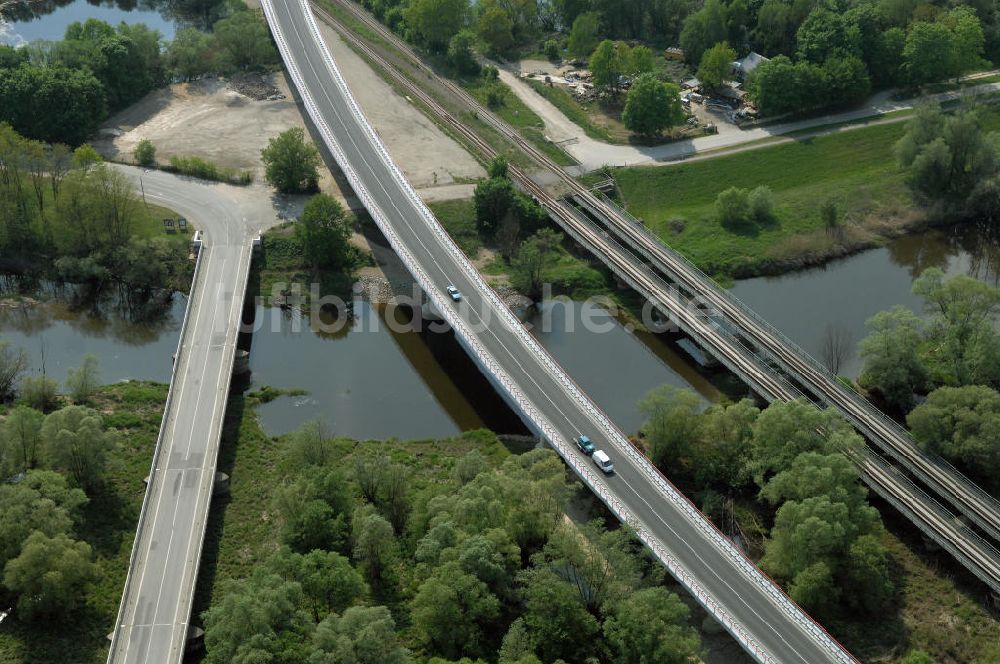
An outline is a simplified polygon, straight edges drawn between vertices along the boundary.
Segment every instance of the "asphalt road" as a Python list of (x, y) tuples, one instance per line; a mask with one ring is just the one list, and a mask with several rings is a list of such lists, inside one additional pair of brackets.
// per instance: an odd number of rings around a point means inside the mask
[[(306, 18), (304, 4), (293, 0), (273, 0), (273, 28), (278, 28), (288, 47), (289, 65), (297, 70), (305, 87), (299, 90), (307, 104), (311, 103), (335, 137), (343, 154), (341, 166), (353, 170), (369, 197), (369, 210), (375, 218), (382, 217), (410, 255), (411, 270), (424, 275), (439, 292), (452, 283), (465, 295), (459, 304), (449, 303), (474, 332), (475, 340), (516, 384), (519, 392), (567, 445), (580, 432), (587, 433), (596, 444), (610, 454), (617, 468), (615, 475), (596, 479), (617, 498), (682, 566), (708, 596), (746, 630), (772, 661), (811, 664), (844, 660), (844, 653), (833, 654), (758, 585), (733, 559), (723, 552), (700, 525), (666, 495), (665, 491), (650, 480), (647, 471), (624, 454), (622, 432), (606, 430), (592, 411), (593, 405), (570, 394), (560, 368), (551, 366), (511, 323), (497, 312), (483, 280), (465, 264), (464, 258), (443, 240), (412, 195), (383, 160), (368, 134), (351, 112), (349, 103), (324, 59), (328, 57)], [(589, 462), (574, 446), (570, 452), (577, 462)]]
[[(108, 662), (138, 664), (180, 661), (183, 653), (217, 459), (218, 447), (254, 237), (260, 229), (277, 222), (267, 192), (262, 189), (241, 190), (223, 185), (208, 185), (161, 172), (146, 172), (122, 166), (133, 179), (141, 178), (146, 200), (174, 208), (204, 233), (201, 263), (189, 309), (179, 360), (171, 388), (173, 393), (161, 434), (163, 438), (151, 492), (147, 495), (146, 514), (134, 546), (134, 560), (116, 627), (116, 639)], [(150, 358), (158, 362), (169, 362), (171, 358)]]

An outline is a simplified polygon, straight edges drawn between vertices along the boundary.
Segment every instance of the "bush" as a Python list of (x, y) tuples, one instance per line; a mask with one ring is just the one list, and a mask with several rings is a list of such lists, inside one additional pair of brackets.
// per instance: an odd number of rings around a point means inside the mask
[(137, 145), (134, 151), (134, 157), (137, 163), (143, 166), (148, 167), (155, 166), (156, 160), (156, 149), (152, 142), (148, 139), (142, 139)]
[(502, 84), (494, 83), (489, 85), (486, 91), (486, 101), (489, 108), (494, 110), (504, 106), (506, 99), (506, 91)]
[(253, 182), (253, 173), (247, 170), (238, 171), (231, 168), (220, 168), (214, 163), (196, 156), (183, 157), (175, 156), (170, 158), (169, 166), (166, 170), (202, 179), (246, 186)]
[(774, 217), (774, 206), (772, 193), (769, 187), (762, 185), (755, 188), (749, 193), (748, 200), (750, 216), (758, 223), (765, 223), (771, 221)]
[(559, 45), (555, 40), (547, 40), (544, 44), (544, 53), (549, 60), (556, 61), (561, 60)]
[(53, 379), (43, 376), (32, 376), (24, 379), (21, 386), (21, 395), (28, 406), (46, 413), (55, 406), (57, 397), (58, 383)]
[(719, 220), (723, 224), (738, 224), (747, 220), (750, 213), (750, 202), (747, 190), (735, 187), (731, 187), (722, 192), (717, 196), (715, 204)]

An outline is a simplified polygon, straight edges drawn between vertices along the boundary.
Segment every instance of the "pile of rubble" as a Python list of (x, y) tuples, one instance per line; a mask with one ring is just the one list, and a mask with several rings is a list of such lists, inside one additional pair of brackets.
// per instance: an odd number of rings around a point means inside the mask
[(228, 82), (227, 88), (258, 101), (272, 101), (286, 98), (281, 91), (262, 76), (258, 75), (241, 75), (232, 77)]

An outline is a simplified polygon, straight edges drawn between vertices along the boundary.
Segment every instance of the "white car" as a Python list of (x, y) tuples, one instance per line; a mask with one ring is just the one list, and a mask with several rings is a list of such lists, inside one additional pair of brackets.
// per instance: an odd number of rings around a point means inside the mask
[(460, 292), (455, 286), (449, 285), (446, 289), (449, 295), (453, 301), (458, 302), (463, 298)]
[(599, 468), (606, 474), (612, 474), (614, 471), (614, 466), (609, 456), (602, 450), (597, 450), (592, 453), (592, 458), (595, 464)]

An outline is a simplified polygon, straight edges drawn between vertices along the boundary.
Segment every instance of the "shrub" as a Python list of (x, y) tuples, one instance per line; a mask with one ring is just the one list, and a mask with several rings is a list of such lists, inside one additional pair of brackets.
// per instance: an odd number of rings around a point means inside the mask
[(137, 163), (148, 168), (156, 165), (156, 149), (152, 142), (148, 139), (142, 139), (137, 145), (134, 151), (134, 157)]
[(557, 61), (560, 60), (560, 51), (558, 43), (554, 40), (547, 40), (544, 44), (544, 52), (547, 58), (553, 61)]
[(496, 109), (501, 107), (505, 104), (506, 98), (506, 91), (502, 85), (498, 83), (492, 83), (487, 87), (486, 94), (486, 98), (487, 106), (491, 109)]
[(752, 190), (748, 196), (749, 212), (751, 217), (758, 223), (765, 223), (771, 221), (774, 217), (774, 206), (772, 193), (769, 187), (761, 185)]
[(54, 379), (43, 376), (32, 376), (24, 379), (21, 388), (21, 395), (27, 405), (37, 410), (45, 412), (51, 410), (55, 406), (57, 398), (58, 384)]
[(730, 187), (719, 194), (716, 199), (715, 205), (719, 219), (722, 224), (737, 224), (746, 221), (750, 212), (750, 205), (749, 196), (747, 190), (735, 187)]

